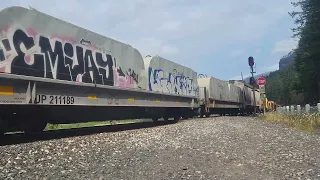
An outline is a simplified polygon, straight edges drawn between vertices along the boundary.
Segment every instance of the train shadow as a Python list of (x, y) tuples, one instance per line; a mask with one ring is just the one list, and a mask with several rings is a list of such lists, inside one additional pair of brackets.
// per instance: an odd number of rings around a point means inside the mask
[[(13, 145), (18, 144), (29, 143), (39, 141), (45, 141), (55, 139), (59, 139), (71, 137), (91, 135), (95, 134), (113, 132), (117, 132), (129, 130), (139, 129), (146, 128), (150, 128), (158, 126), (162, 126), (176, 123), (186, 121), (197, 119), (198, 120), (206, 120), (209, 118), (214, 118), (225, 117), (213, 113), (210, 117), (206, 117), (200, 118), (201, 117), (196, 117), (185, 119), (181, 119), (178, 121), (171, 120), (167, 121), (149, 122), (139, 122), (126, 124), (108, 125), (101, 126), (85, 127), (69, 129), (49, 130), (38, 133), (28, 134), (23, 133), (7, 134), (3, 136), (0, 136), (0, 146)], [(246, 115), (244, 116), (251, 117)]]
[(108, 125), (102, 126), (86, 127), (70, 129), (49, 130), (38, 133), (26, 134), (24, 133), (6, 134), (0, 138), (0, 146), (13, 145), (19, 144), (28, 143), (39, 141), (45, 141), (55, 139), (60, 139), (64, 138), (75, 137), (97, 134), (101, 133), (116, 132), (138, 129), (146, 128), (150, 128), (158, 126), (163, 126), (165, 125), (177, 123), (177, 121), (170, 121), (147, 122), (141, 122), (126, 124)]

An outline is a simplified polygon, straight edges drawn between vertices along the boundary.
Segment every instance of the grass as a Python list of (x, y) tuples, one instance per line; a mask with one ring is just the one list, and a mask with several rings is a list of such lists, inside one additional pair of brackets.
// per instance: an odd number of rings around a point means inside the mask
[(147, 122), (151, 120), (116, 120), (118, 121), (112, 120), (114, 121), (107, 121), (89, 122), (81, 123), (63, 124), (52, 124), (48, 123), (44, 131), (52, 130), (67, 129), (80, 128), (87, 127), (104, 126), (108, 125), (125, 124), (134, 123), (143, 122)]
[(309, 132), (313, 132), (319, 129), (320, 127), (320, 114), (318, 113), (305, 114), (305, 113), (298, 114), (294, 114), (275, 112), (269, 112), (265, 114), (260, 116), (261, 119), (268, 121), (278, 122), (287, 124), (290, 128), (301, 130)]

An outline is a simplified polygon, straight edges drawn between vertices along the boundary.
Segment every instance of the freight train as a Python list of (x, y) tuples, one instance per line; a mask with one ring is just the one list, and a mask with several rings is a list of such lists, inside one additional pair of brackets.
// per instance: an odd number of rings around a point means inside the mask
[(30, 8), (30, 9), (15, 6), (0, 10), (0, 123), (1, 133), (20, 130), (26, 133), (43, 131), (47, 124), (69, 123), (126, 119), (133, 119), (150, 118), (156, 121), (160, 119), (168, 120), (172, 118), (176, 120), (198, 116), (210, 116), (210, 114), (249, 114), (260, 109), (260, 93), (249, 85), (240, 81), (224, 81), (212, 77), (200, 76), (192, 69), (176, 63), (159, 56), (149, 56), (143, 57), (137, 49), (129, 45), (101, 35)]

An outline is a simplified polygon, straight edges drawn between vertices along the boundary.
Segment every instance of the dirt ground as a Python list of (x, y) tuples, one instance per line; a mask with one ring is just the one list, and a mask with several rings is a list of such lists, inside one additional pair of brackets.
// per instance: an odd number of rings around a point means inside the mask
[(264, 121), (251, 117), (229, 117), (215, 117), (185, 120), (174, 124), (149, 128), (65, 138), (14, 145), (0, 146), (0, 179), (110, 179), (114, 180), (119, 179), (204, 179), (311, 179), (320, 179), (320, 134), (308, 133), (289, 129), (282, 125)]

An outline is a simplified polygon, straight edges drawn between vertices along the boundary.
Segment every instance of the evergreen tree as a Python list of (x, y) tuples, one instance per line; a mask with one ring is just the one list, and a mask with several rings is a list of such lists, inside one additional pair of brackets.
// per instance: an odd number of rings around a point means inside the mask
[(267, 84), (266, 85), (266, 93), (269, 100), (272, 100), (282, 105), (299, 104), (303, 104), (303, 96), (293, 89), (296, 85), (298, 78), (298, 74), (294, 69), (294, 65), (290, 65), (284, 68), (284, 69), (272, 72), (269, 76), (266, 77)]
[(309, 103), (320, 102), (320, 65), (320, 0), (301, 0), (292, 4), (296, 7), (301, 7), (302, 11), (289, 13), (295, 19), (295, 23), (297, 26), (297, 28), (292, 29), (294, 33), (294, 37), (300, 37), (297, 50), (296, 48), (295, 64), (295, 68), (298, 74), (298, 81), (295, 86), (295, 89), (299, 92), (303, 92), (306, 99)]

